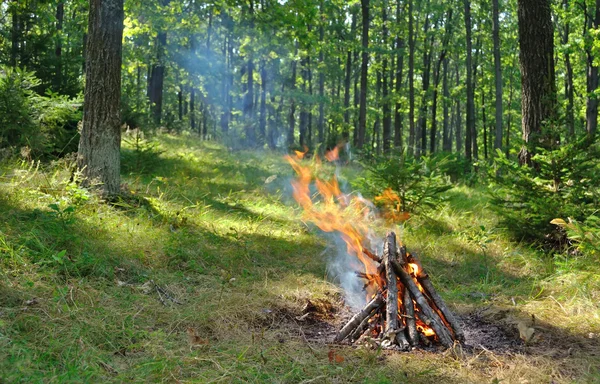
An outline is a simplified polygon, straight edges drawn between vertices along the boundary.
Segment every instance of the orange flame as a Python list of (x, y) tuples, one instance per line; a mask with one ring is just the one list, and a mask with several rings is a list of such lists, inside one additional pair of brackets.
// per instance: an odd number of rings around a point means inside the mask
[[(303, 165), (290, 156), (285, 157), (296, 172), (297, 177), (292, 183), (294, 198), (303, 209), (303, 219), (312, 223), (325, 232), (339, 232), (346, 244), (348, 253), (355, 256), (364, 266), (364, 272), (369, 275), (378, 276), (377, 269), (373, 262), (363, 252), (363, 244), (368, 234), (370, 225), (369, 218), (371, 210), (367, 201), (359, 197), (343, 194), (335, 177), (327, 181), (314, 176), (321, 162), (315, 155), (314, 170), (308, 165)], [(314, 178), (318, 193), (313, 197), (310, 192), (310, 186)], [(378, 285), (382, 287), (382, 281), (377, 281)]]
[(304, 150), (304, 152), (296, 150), (294, 150), (294, 151), (296, 155), (297, 159), (301, 160), (304, 159), (304, 158), (307, 153), (309, 149), (305, 144), (303, 148)]
[(381, 195), (375, 197), (375, 201), (381, 202), (384, 208), (384, 217), (391, 223), (401, 223), (406, 221), (410, 218), (410, 214), (402, 210), (402, 199), (390, 188), (388, 188), (383, 191)]
[(430, 327), (424, 324), (418, 324), (417, 326), (417, 330), (421, 332), (424, 335), (428, 337), (435, 336), (435, 331)]
[(334, 161), (339, 159), (339, 151), (340, 147), (339, 145), (332, 149), (332, 150), (325, 153), (325, 158), (330, 162), (334, 162)]

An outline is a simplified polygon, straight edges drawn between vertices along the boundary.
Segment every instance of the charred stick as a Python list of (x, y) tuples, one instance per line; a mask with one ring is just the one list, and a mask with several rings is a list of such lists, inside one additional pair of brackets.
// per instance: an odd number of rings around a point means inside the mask
[(367, 329), (369, 326), (369, 320), (374, 316), (377, 311), (371, 311), (362, 321), (358, 327), (354, 330), (350, 336), (350, 341), (354, 341), (358, 340)]
[(405, 320), (408, 335), (408, 339), (413, 346), (418, 345), (419, 339), (416, 324), (413, 301), (409, 290), (404, 286), (403, 293), (403, 303), (404, 311), (406, 315)]
[(365, 255), (374, 261), (380, 263), (382, 262), (382, 258), (365, 248), (362, 249), (362, 250)]
[(356, 327), (360, 325), (363, 320), (368, 316), (376, 309), (384, 303), (383, 297), (379, 294), (378, 294), (358, 313), (354, 315), (346, 325), (339, 331), (334, 340), (334, 342), (340, 342), (344, 340)]
[(417, 264), (419, 268), (419, 273), (417, 277), (422, 286), (439, 310), (450, 327), (453, 332), (456, 339), (460, 341), (464, 342), (464, 334), (459, 323), (453, 314), (449, 309), (442, 298), (439, 295), (435, 289), (428, 275), (424, 270), (420, 262), (414, 254), (410, 254), (408, 258), (410, 262)]
[(396, 252), (396, 236), (394, 232), (389, 232), (386, 236), (383, 252), (383, 263), (385, 266), (387, 289), (386, 312), (386, 322), (385, 333), (393, 332), (398, 329), (398, 296), (397, 279), (393, 269), (391, 266), (391, 262), (395, 259)]
[(438, 314), (432, 309), (424, 295), (422, 294), (410, 275), (406, 272), (398, 261), (392, 259), (391, 263), (394, 270), (405, 287), (407, 288), (421, 310), (420, 315), (424, 322), (433, 328), (440, 341), (445, 347), (449, 348), (453, 346), (453, 341), (449, 331), (445, 326)]

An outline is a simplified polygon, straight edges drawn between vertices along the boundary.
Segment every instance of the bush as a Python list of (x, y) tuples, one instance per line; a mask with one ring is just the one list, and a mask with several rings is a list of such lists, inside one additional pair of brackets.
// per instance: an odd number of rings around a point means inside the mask
[(80, 98), (70, 99), (68, 97), (50, 93), (46, 96), (37, 95), (33, 90), (40, 82), (33, 73), (22, 70), (18, 68), (0, 67), (0, 148), (24, 148), (20, 151), (25, 157), (33, 156), (38, 157), (46, 155), (63, 155), (77, 149), (78, 139), (77, 123), (81, 118), (81, 113), (79, 109), (81, 102)]
[(426, 207), (435, 208), (442, 200), (441, 194), (452, 188), (449, 177), (443, 174), (443, 169), (448, 166), (448, 160), (444, 158), (438, 158), (434, 160), (430, 157), (424, 156), (419, 159), (407, 156), (406, 150), (392, 156), (375, 158), (373, 165), (365, 165), (370, 173), (365, 181), (368, 187), (373, 193), (378, 194), (384, 189), (389, 188), (399, 196), (401, 201), (401, 211), (406, 212), (415, 212)]
[(600, 197), (600, 162), (597, 161), (600, 151), (596, 142), (591, 142), (587, 137), (553, 150), (538, 148), (537, 153), (532, 159), (534, 167), (521, 166), (515, 162), (507, 159), (499, 152), (496, 161), (497, 170), (493, 176), (494, 180), (491, 186), (493, 203), (502, 219), (502, 223), (514, 237), (540, 244), (547, 248), (561, 248), (567, 244), (565, 231), (550, 223), (554, 218), (570, 218), (575, 221), (582, 222), (596, 213)]

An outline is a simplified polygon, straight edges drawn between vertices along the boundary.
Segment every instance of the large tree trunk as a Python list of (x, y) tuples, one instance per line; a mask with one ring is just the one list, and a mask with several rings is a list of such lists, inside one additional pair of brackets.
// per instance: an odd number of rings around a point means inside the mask
[(549, 0), (518, 0), (518, 12), (521, 78), (522, 88), (522, 127), (524, 146), (519, 155), (520, 162), (531, 165), (531, 160), (535, 147), (552, 148), (555, 144), (555, 137), (543, 124), (552, 124), (555, 117), (556, 97), (554, 59), (553, 25), (552, 23), (551, 8)]
[(494, 149), (502, 149), (502, 120), (503, 116), (502, 97), (503, 92), (502, 89), (502, 73), (501, 68), (500, 45), (499, 8), (499, 0), (492, 0), (493, 12), (493, 31), (494, 53), (495, 77), (495, 134)]
[(464, 14), (465, 18), (466, 42), (466, 77), (467, 75), (466, 83), (467, 101), (466, 99), (467, 111), (465, 133), (465, 155), (468, 163), (472, 162), (472, 134), (475, 130), (475, 116), (474, 93), (472, 63), (472, 38), (471, 15), (471, 7), (470, 0), (464, 0), (464, 6), (465, 10)]
[(369, 43), (369, 0), (361, 0), (362, 22), (362, 53), (360, 88), (360, 103), (359, 116), (358, 137), (357, 148), (361, 149), (365, 142), (366, 127), (367, 107), (366, 103), (367, 99), (368, 63), (369, 59), (368, 45)]
[(89, 8), (86, 77), (83, 125), (79, 145), (77, 164), (85, 178), (82, 183), (85, 186), (92, 186), (99, 182), (99, 187), (104, 196), (114, 196), (120, 192), (120, 143), (121, 139), (120, 122), (121, 73), (123, 21), (124, 17), (123, 0), (90, 0)]

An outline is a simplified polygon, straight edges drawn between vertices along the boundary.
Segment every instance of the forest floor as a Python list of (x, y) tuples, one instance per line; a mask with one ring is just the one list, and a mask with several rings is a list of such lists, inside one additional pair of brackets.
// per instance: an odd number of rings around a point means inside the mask
[[(70, 162), (64, 159), (46, 166), (5, 160), (0, 169), (0, 382), (205, 382), (300, 383), (555, 383), (600, 382), (600, 267), (576, 267), (571, 258), (545, 256), (523, 244), (512, 243), (497, 225), (497, 217), (490, 211), (485, 188), (459, 185), (450, 190), (441, 208), (412, 218), (400, 234), (408, 249), (417, 251), (441, 294), (466, 324), (468, 348), (461, 351), (403, 353), (329, 344), (333, 334), (350, 312), (342, 306), (342, 293), (326, 270), (327, 260), (335, 250), (314, 230), (300, 221), (300, 212), (290, 197), (291, 169), (278, 153), (230, 152), (223, 146), (187, 136), (160, 135), (150, 143), (125, 142), (123, 152), (124, 197), (115, 203), (106, 203), (70, 182)], [(530, 322), (535, 314), (535, 335), (527, 345), (519, 339), (518, 322)], [(350, 183), (362, 171), (349, 166), (341, 173)], [(311, 315), (302, 318), (310, 301)]]

